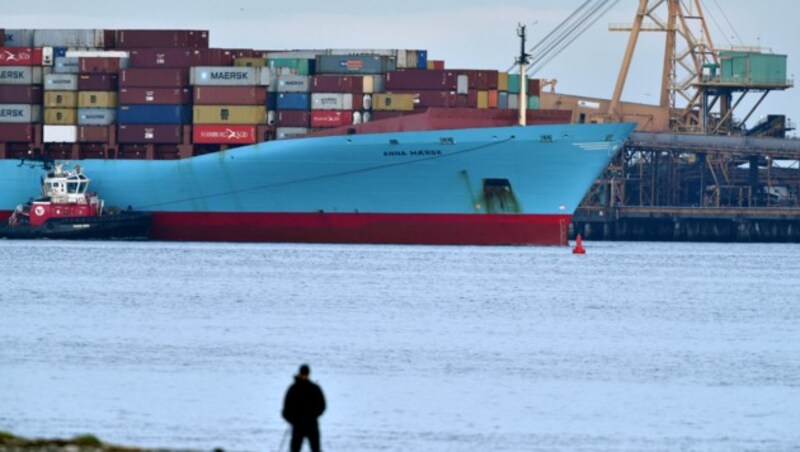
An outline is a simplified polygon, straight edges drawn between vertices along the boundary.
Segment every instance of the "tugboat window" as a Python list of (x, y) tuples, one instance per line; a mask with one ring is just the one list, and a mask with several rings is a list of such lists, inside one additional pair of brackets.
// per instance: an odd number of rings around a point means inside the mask
[(76, 182), (68, 182), (67, 185), (67, 192), (71, 194), (74, 194), (78, 192), (78, 183)]

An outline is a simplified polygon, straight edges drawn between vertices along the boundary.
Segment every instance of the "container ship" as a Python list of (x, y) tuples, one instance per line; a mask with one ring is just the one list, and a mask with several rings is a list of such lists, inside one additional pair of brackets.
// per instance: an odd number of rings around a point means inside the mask
[[(633, 124), (568, 124), (571, 112), (538, 110), (538, 82), (491, 70), (447, 69), (423, 50), (337, 49), (290, 51), (210, 48), (207, 30), (4, 30), (0, 51), (0, 216), (8, 218), (16, 206), (37, 194), (43, 170), (29, 159), (69, 161), (81, 165), (108, 204), (153, 212), (152, 237), (160, 240), (193, 240), (440, 244), (523, 244), (566, 245), (568, 223), (586, 191), (631, 132)], [(515, 126), (520, 99), (529, 107), (526, 126)], [(520, 96), (518, 88), (524, 84), (531, 96)]]

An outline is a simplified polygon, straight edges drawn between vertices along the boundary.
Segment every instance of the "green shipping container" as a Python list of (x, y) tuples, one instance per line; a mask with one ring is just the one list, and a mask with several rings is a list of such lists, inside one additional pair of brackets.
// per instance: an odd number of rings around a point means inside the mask
[[(518, 94), (520, 93), (520, 78), (519, 74), (508, 74), (507, 85), (507, 93)], [(531, 90), (530, 78), (527, 87), (526, 93), (530, 94)]]
[(540, 107), (540, 97), (538, 96), (528, 96), (528, 109), (531, 110), (538, 110)]
[(783, 55), (748, 52), (722, 51), (720, 55), (721, 69), (721, 82), (726, 83), (734, 83), (768, 85), (783, 85), (787, 83), (787, 56)]
[(304, 59), (282, 58), (267, 59), (267, 66), (271, 69), (273, 74), (281, 74), (306, 75), (304, 76), (312, 75), (313, 61), (315, 60)]
[(199, 106), (195, 105), (193, 109), (193, 120), (194, 124), (230, 124), (245, 125), (266, 124), (267, 115), (265, 106)]

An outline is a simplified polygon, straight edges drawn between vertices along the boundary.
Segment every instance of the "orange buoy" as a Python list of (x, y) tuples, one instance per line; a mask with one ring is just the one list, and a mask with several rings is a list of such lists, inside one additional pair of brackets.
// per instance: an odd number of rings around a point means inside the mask
[(585, 254), (586, 252), (582, 244), (582, 238), (580, 234), (578, 234), (576, 238), (576, 244), (572, 251), (573, 254)]

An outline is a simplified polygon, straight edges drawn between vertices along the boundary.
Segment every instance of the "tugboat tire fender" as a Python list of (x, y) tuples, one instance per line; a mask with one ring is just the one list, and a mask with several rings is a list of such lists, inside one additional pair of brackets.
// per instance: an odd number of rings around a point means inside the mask
[(36, 206), (34, 210), (34, 213), (38, 216), (40, 216), (44, 215), (45, 211), (44, 207), (40, 206)]

